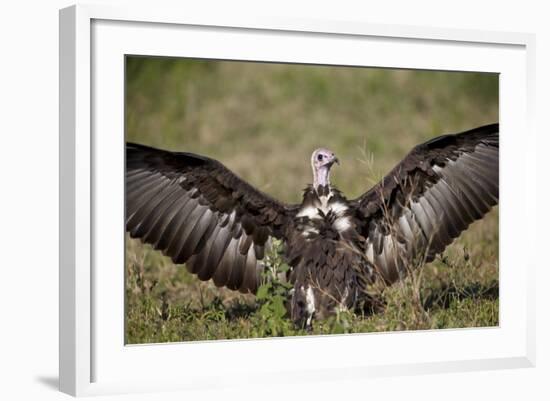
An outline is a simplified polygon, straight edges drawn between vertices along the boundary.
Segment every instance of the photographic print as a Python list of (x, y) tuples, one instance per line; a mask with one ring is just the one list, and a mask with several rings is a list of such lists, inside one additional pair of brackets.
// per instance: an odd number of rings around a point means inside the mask
[(125, 332), (127, 344), (238, 339), (499, 326), (499, 234), (498, 213), (499, 187), (499, 76), (491, 73), (435, 71), (131, 56), (126, 56), (125, 89), (126, 188), (125, 193)]

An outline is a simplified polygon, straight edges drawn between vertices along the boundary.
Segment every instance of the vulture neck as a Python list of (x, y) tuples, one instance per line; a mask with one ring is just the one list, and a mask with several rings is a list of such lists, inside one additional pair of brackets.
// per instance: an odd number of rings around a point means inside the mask
[(320, 186), (323, 187), (330, 187), (329, 171), (329, 167), (327, 166), (323, 166), (318, 169), (313, 168), (313, 187), (316, 191)]

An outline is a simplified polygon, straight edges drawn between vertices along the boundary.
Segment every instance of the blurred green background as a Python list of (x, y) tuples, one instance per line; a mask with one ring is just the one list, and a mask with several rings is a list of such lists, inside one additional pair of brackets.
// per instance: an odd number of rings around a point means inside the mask
[(159, 58), (127, 57), (126, 132), (127, 140), (167, 149), (188, 151), (210, 156), (217, 159), (259, 188), (285, 201), (300, 202), (301, 190), (311, 180), (310, 155), (315, 148), (323, 146), (333, 150), (341, 160), (341, 166), (332, 170), (332, 182), (351, 198), (360, 195), (368, 186), (361, 162), (372, 151), (377, 173), (384, 174), (416, 144), (443, 133), (455, 132), (498, 121), (498, 74), (491, 74), (316, 66)]
[[(400, 161), (413, 146), (437, 135), (457, 132), (498, 121), (498, 74), (303, 65), (142, 57), (126, 58), (125, 130), (127, 140), (165, 149), (198, 153), (217, 159), (250, 183), (273, 196), (287, 202), (300, 202), (302, 190), (311, 180), (310, 154), (316, 147), (326, 147), (334, 151), (342, 163), (332, 169), (331, 182), (350, 198), (359, 196)], [(249, 327), (245, 330), (226, 331), (232, 323), (230, 316), (216, 329), (208, 325), (191, 330), (190, 314), (210, 308), (209, 303), (219, 298), (226, 307), (235, 300), (252, 303), (253, 300), (196, 280), (183, 269), (173, 266), (169, 260), (138, 241), (127, 240), (127, 314), (128, 342), (152, 342), (197, 339), (245, 337), (259, 334), (252, 330), (248, 315), (235, 317), (237, 324)], [(471, 297), (458, 298), (455, 307), (446, 303), (440, 314), (428, 310), (429, 322), (380, 315), (371, 319), (382, 319), (382, 322), (364, 321), (357, 325), (359, 331), (494, 325), (498, 323), (498, 209), (474, 225), (444, 253), (458, 259), (452, 271), (437, 261), (431, 264), (422, 284), (426, 298), (430, 289), (450, 278), (466, 287), (481, 285), (480, 294), (496, 288), (497, 294), (490, 299)]]

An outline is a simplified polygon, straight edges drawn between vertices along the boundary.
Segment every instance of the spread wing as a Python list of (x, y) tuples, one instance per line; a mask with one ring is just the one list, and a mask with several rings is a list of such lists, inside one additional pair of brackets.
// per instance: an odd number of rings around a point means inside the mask
[(132, 238), (139, 238), (170, 257), (177, 264), (186, 263), (187, 268), (202, 280), (212, 279), (217, 286), (223, 286), (246, 293), (256, 291), (263, 266), (262, 261), (270, 237), (281, 238), (290, 213), (295, 207), (283, 204), (256, 189), (238, 177), (218, 161), (190, 153), (175, 153), (130, 143), (126, 144), (126, 229)]
[(415, 147), (382, 181), (353, 202), (357, 210), (360, 232), (366, 239), (366, 256), (387, 282), (398, 280), (410, 265), (421, 262), (429, 262), (474, 221), (481, 218), (499, 201), (499, 124), (491, 124), (458, 134), (441, 136)]

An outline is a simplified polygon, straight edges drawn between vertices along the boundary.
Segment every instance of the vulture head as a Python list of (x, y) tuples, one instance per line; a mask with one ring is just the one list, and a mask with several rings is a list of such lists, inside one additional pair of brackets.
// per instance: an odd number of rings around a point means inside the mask
[(311, 162), (313, 173), (313, 187), (316, 188), (319, 186), (326, 186), (330, 183), (329, 179), (329, 175), (330, 169), (334, 163), (340, 164), (338, 159), (333, 152), (325, 148), (319, 148), (312, 153)]

